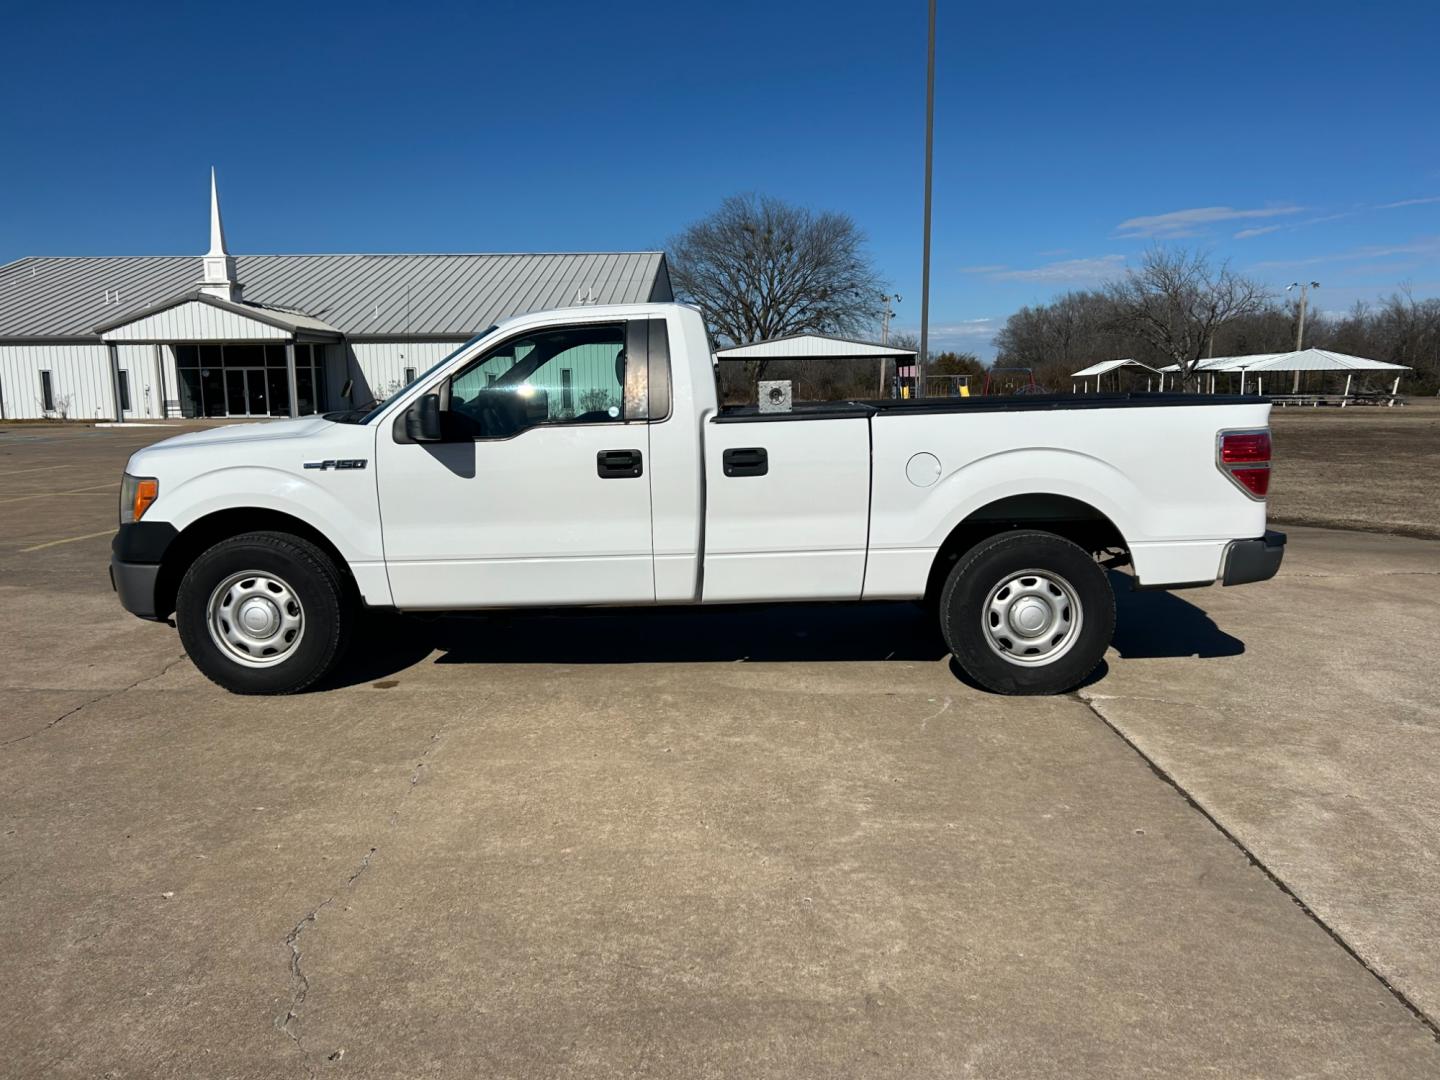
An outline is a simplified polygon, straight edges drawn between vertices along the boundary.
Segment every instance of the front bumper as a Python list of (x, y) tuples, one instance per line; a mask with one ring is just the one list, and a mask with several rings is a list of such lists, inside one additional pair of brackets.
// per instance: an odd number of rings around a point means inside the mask
[(112, 555), (110, 566), (111, 583), (123, 607), (129, 612), (141, 618), (155, 620), (160, 618), (156, 612), (156, 585), (160, 570), (160, 564), (126, 563)]
[(111, 582), (123, 607), (132, 614), (145, 619), (160, 620), (165, 616), (157, 612), (157, 584), (164, 555), (178, 534), (174, 526), (163, 522), (139, 522), (120, 525), (112, 544), (110, 571)]
[(1264, 581), (1274, 577), (1282, 562), (1287, 539), (1286, 534), (1268, 529), (1264, 536), (1260, 538), (1233, 541), (1227, 548), (1223, 563), (1221, 583), (1226, 586)]

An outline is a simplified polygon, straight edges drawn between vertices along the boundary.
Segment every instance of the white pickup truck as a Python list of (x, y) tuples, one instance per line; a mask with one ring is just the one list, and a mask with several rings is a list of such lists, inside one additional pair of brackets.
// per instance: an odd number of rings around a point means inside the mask
[(1077, 686), (1101, 661), (1116, 619), (1107, 566), (1129, 564), (1140, 589), (1261, 581), (1277, 572), (1286, 538), (1265, 528), (1270, 448), (1264, 399), (1189, 395), (1099, 395), (831, 403), (778, 412), (718, 407), (711, 344), (699, 312), (678, 303), (570, 308), (515, 317), (468, 342), (372, 412), (211, 429), (173, 437), (133, 454), (126, 469), (110, 572), (123, 606), (138, 617), (173, 620), (196, 667), (235, 693), (293, 693), (317, 682), (339, 661), (363, 607), (426, 611), (542, 606), (718, 604), (912, 599), (927, 601), (958, 664), (980, 684), (1000, 693), (1058, 693)]

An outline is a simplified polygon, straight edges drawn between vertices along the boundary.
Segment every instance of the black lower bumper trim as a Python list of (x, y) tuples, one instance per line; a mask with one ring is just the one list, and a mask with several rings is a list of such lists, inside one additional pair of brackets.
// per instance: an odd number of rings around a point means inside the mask
[(1227, 550), (1222, 580), (1226, 586), (1257, 582), (1267, 580), (1275, 576), (1282, 562), (1287, 539), (1286, 534), (1268, 529), (1264, 536), (1260, 538), (1233, 541)]
[(112, 555), (110, 570), (112, 584), (123, 607), (132, 614), (145, 619), (156, 620), (160, 618), (155, 611), (156, 584), (160, 570), (160, 564), (130, 563), (121, 561)]
[(112, 543), (112, 555), (121, 562), (158, 564), (163, 561), (166, 551), (179, 534), (174, 525), (167, 522), (154, 522), (142, 521), (120, 525)]

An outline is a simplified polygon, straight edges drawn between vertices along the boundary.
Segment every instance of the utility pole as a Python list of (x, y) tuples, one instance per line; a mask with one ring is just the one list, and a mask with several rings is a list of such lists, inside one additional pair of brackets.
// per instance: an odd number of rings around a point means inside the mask
[[(882, 345), (888, 345), (888, 333), (890, 321), (894, 314), (891, 305), (902, 301), (902, 297), (898, 293), (893, 295), (882, 295)], [(879, 379), (877, 389), (877, 396), (883, 398), (884, 394), (885, 371), (886, 361), (882, 356), (879, 366)]]
[(922, 303), (919, 354), (917, 358), (916, 397), (924, 397), (928, 352), (928, 319), (930, 272), (933, 153), (934, 86), (935, 76), (935, 32), (937, 0), (930, 0), (928, 19), (926, 119), (924, 181), (922, 291)]
[[(1285, 288), (1287, 292), (1293, 289), (1299, 288), (1300, 292), (1295, 351), (1303, 351), (1303, 337), (1307, 308), (1307, 300), (1308, 288), (1320, 288), (1320, 283), (1315, 281), (1307, 282), (1293, 282)], [(1300, 373), (1298, 369), (1294, 374), (1292, 393), (1299, 393)]]
[(902, 302), (902, 298), (898, 293), (893, 295), (882, 295), (880, 298), (882, 302), (882, 344), (888, 344), (888, 332), (890, 321), (894, 314), (891, 304)]
[(1320, 283), (1315, 281), (1307, 282), (1293, 282), (1285, 287), (1287, 292), (1297, 288), (1300, 290), (1299, 309), (1295, 348), (1297, 352), (1303, 350), (1303, 336), (1307, 307), (1307, 296), (1309, 288), (1320, 288)]

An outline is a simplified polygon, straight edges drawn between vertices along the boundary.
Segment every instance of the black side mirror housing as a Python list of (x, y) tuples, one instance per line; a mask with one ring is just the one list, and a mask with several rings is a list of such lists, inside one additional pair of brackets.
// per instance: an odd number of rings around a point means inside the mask
[(407, 437), (415, 442), (438, 442), (442, 440), (442, 429), (438, 393), (424, 394), (405, 414), (405, 432)]

